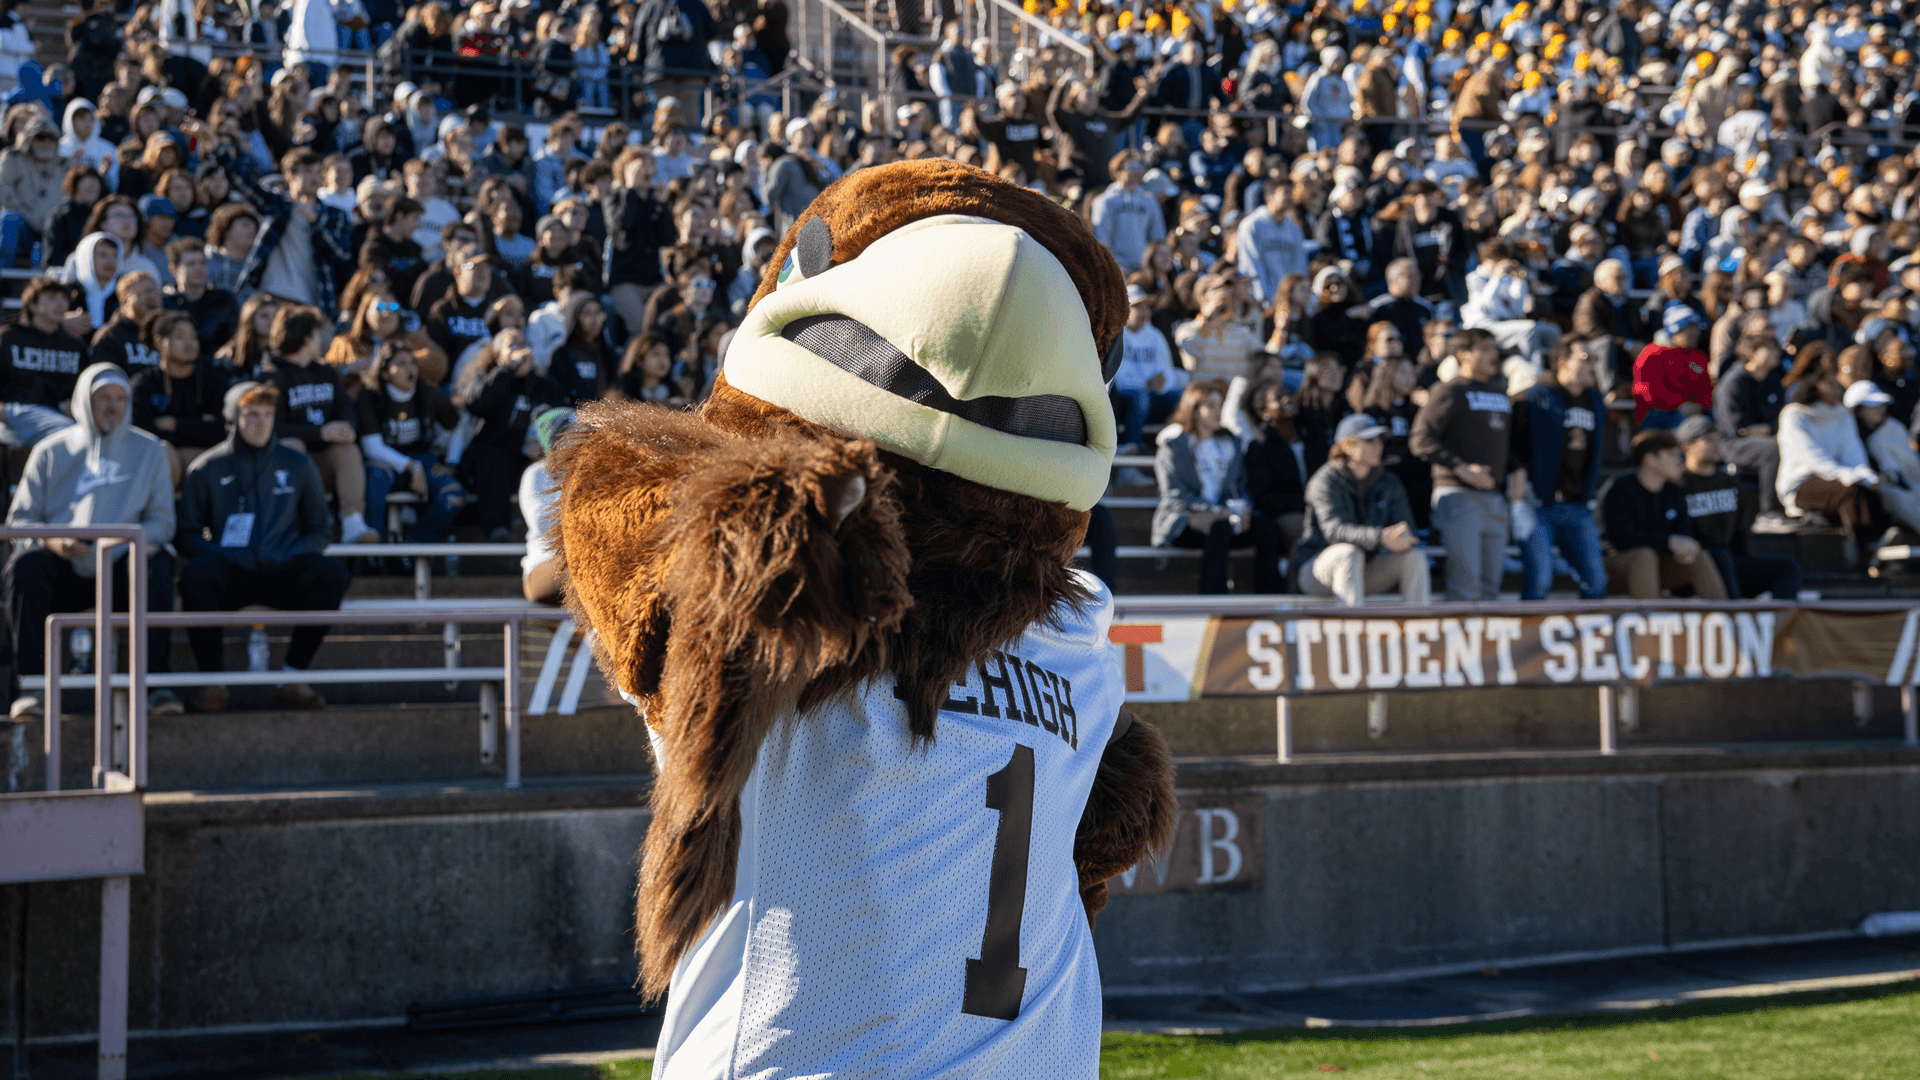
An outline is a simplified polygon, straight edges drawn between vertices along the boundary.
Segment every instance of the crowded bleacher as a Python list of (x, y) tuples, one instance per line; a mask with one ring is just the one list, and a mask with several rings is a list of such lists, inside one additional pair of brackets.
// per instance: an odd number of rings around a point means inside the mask
[[(14, 1), (0, 10), (0, 261), (18, 293), (0, 340), (12, 523), (143, 523), (155, 541), (152, 607), (338, 607), (349, 575), (327, 544), (535, 540), (548, 494), (538, 462), (581, 403), (608, 399), (697, 407), (781, 237), (823, 187), (857, 169), (934, 155), (977, 165), (1077, 212), (1126, 272), (1131, 313), (1111, 399), (1121, 433), (1113, 489), (1088, 533), (1090, 567), (1123, 591), (1148, 574), (1182, 592), (1493, 601), (1516, 571), (1519, 596), (1797, 598), (1805, 568), (1754, 539), (1814, 532), (1840, 537), (1842, 572), (1879, 577), (1919, 531), (1920, 149), (1915, 31), (1897, 4), (1323, 2), (1026, 0), (1020, 22), (1005, 0), (866, 5), (889, 50), (866, 70), (814, 62), (795, 43), (787, 0), (419, 4), (350, 0), (238, 5), (202, 0), (40, 9)], [(9, 623), (21, 663), (35, 671), (44, 616), (91, 604), (91, 549), (73, 541), (17, 550), (5, 569)], [(318, 632), (296, 635), (280, 705), (324, 704), (297, 676), (320, 646)], [(556, 602), (562, 587), (536, 550), (523, 585), (527, 599)], [(154, 712), (227, 707), (213, 685), (189, 703), (156, 691)], [(1150, 509), (1138, 546), (1122, 544), (1114, 515)], [(218, 630), (193, 635), (201, 670), (219, 670)], [(38, 715), (40, 700), (19, 694), (13, 718)], [(979, 32), (997, 9), (1015, 36)]]

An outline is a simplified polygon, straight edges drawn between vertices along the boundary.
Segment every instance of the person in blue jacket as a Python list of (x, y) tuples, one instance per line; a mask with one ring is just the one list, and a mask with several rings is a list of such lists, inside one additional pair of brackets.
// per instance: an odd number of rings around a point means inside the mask
[(1600, 442), (1607, 410), (1595, 386), (1593, 359), (1585, 342), (1573, 342), (1556, 351), (1551, 373), (1544, 374), (1514, 407), (1514, 455), (1527, 463), (1528, 488), (1524, 500), (1532, 506), (1533, 524), (1518, 527), (1523, 566), (1522, 600), (1545, 599), (1553, 578), (1552, 548), (1557, 545), (1575, 575), (1583, 600), (1604, 598), (1608, 578), (1591, 506), (1598, 487), (1602, 455)]

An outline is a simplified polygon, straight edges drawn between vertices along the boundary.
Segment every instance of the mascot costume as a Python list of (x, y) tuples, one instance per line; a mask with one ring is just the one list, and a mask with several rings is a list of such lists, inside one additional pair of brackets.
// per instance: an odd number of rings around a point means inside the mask
[(633, 403), (587, 407), (553, 460), (561, 491), (555, 542), (569, 576), (568, 603), (596, 631), (601, 668), (645, 717), (658, 766), (639, 882), (636, 932), (643, 991), (669, 994), (656, 1065), (663, 1080), (750, 1076), (1095, 1077), (1102, 999), (1090, 927), (1113, 877), (1167, 842), (1175, 817), (1170, 756), (1159, 733), (1122, 710), (1123, 683), (1106, 635), (1113, 601), (1098, 579), (1069, 567), (1109, 473), (1116, 431), (1105, 388), (1128, 309), (1119, 267), (1078, 218), (1039, 195), (953, 161), (917, 161), (859, 170), (829, 187), (798, 220), (771, 262), (707, 403), (695, 414)]

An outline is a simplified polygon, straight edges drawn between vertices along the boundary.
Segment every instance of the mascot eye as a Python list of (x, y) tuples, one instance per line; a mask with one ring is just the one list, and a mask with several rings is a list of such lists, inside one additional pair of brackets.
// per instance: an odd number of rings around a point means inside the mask
[(816, 216), (802, 226), (792, 249), (777, 278), (776, 288), (781, 288), (791, 283), (813, 277), (833, 267), (833, 238), (830, 228), (824, 219)]

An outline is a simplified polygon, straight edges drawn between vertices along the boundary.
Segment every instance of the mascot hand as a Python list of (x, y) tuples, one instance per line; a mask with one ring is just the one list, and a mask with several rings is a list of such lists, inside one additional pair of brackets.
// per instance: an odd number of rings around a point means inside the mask
[(1107, 901), (1109, 879), (1168, 848), (1176, 822), (1176, 802), (1172, 783), (1173, 769), (1170, 751), (1161, 732), (1122, 709), (1112, 738), (1105, 750), (1077, 832), (1074, 853), (1082, 900), (1090, 925)]

